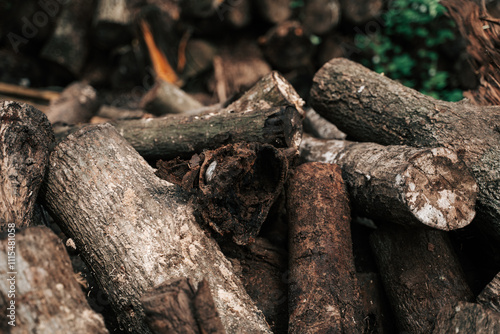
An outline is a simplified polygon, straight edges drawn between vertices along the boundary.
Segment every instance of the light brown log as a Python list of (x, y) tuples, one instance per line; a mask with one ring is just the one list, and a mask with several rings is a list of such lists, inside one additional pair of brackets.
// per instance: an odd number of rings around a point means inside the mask
[(397, 225), (383, 225), (373, 232), (370, 239), (384, 287), (395, 315), (397, 325), (399, 332), (417, 333), (430, 333), (434, 326), (438, 314), (442, 308), (459, 301), (469, 301), (474, 297), (465, 280), (463, 272), (447, 236), (446, 232), (421, 228), (408, 229)]
[(400, 145), (384, 146), (373, 143), (360, 143), (337, 140), (321, 140), (306, 136), (301, 143), (301, 156), (307, 160), (338, 164), (341, 168), (353, 205), (358, 212), (369, 217), (393, 222), (405, 225), (423, 225), (446, 231), (464, 227), (470, 223), (475, 215), (475, 206), (478, 190), (477, 184), (466, 166), (451, 149), (442, 148), (416, 148)]
[(6, 231), (9, 224), (14, 224), (15, 228), (22, 229), (32, 225), (33, 210), (38, 193), (44, 177), (49, 157), (49, 147), (54, 140), (54, 135), (49, 122), (44, 114), (30, 105), (9, 101), (2, 101), (0, 105), (0, 231)]
[(303, 124), (304, 131), (314, 137), (324, 139), (346, 139), (346, 134), (341, 131), (333, 124), (325, 119), (317, 113), (311, 108), (306, 111), (306, 115), (304, 119)]
[(355, 140), (364, 141), (371, 141), (386, 145), (395, 144), (402, 144), (419, 147), (444, 147), (453, 149), (469, 168), (474, 176), (479, 187), (478, 203), (476, 209), (478, 217), (485, 223), (481, 225), (490, 229), (489, 233), (500, 238), (500, 146), (500, 107), (483, 107), (470, 104), (465, 101), (455, 103), (436, 100), (404, 86), (384, 76), (371, 71), (360, 65), (345, 59), (333, 59), (322, 68), (315, 76), (311, 93), (311, 103), (316, 111), (335, 124)]
[(290, 5), (291, 1), (289, 0), (257, 0), (256, 2), (258, 11), (262, 17), (266, 20), (271, 23), (279, 23), (284, 21), (289, 18), (292, 13)]
[(431, 333), (436, 334), (463, 333), (486, 334), (496, 333), (500, 332), (500, 314), (492, 311), (478, 304), (462, 302), (457, 303), (443, 308), (439, 314), (434, 330)]
[[(0, 332), (5, 333), (17, 334), (32, 333), (63, 333), (104, 334), (108, 333), (101, 315), (94, 312), (89, 306), (73, 271), (70, 259), (62, 242), (52, 231), (45, 227), (32, 227), (17, 233), (11, 232), (7, 239), (0, 241), (0, 304), (3, 311), (3, 318), (0, 324)], [(11, 249), (10, 241), (15, 240), (14, 250)], [(14, 320), (15, 327), (7, 323)], [(15, 252), (14, 258), (10, 257), (10, 252)], [(14, 297), (8, 297), (12, 293)]]
[(127, 5), (127, 0), (98, 0), (93, 21), (93, 28), (94, 32), (93, 36), (95, 40), (92, 42), (100, 47), (108, 50), (123, 44), (132, 37), (131, 30), (131, 14)]
[(173, 278), (185, 277), (197, 282), (207, 279), (223, 324), (228, 333), (270, 333), (269, 328), (262, 314), (256, 307), (233, 272), (230, 264), (220, 251), (215, 241), (209, 238), (196, 222), (191, 205), (177, 187), (156, 177), (153, 170), (110, 124), (86, 127), (69, 136), (55, 148), (51, 155), (44, 196), (48, 208), (60, 222), (60, 226), (82, 252), (81, 256), (94, 274), (103, 291), (107, 294), (122, 327), (133, 333), (151, 333), (144, 321), (144, 309), (139, 300), (143, 293), (156, 285)]
[(342, 180), (340, 168), (336, 165), (320, 163), (306, 163), (296, 168), (289, 180), (287, 191), (287, 209), (289, 224), (289, 262), (290, 274), (289, 295), (289, 333), (363, 333), (364, 327), (363, 310), (355, 270), (350, 229), (350, 213), (348, 197)]
[(3, 94), (17, 96), (23, 98), (40, 100), (47, 101), (51, 101), (57, 99), (60, 95), (60, 93), (52, 90), (36, 89), (21, 86), (0, 82), (0, 94)]
[(97, 93), (93, 87), (83, 82), (76, 82), (65, 88), (58, 99), (51, 101), (49, 110), (46, 113), (49, 120), (52, 123), (60, 122), (70, 124), (75, 124), (89, 122), (92, 117), (97, 112), (99, 105)]
[(324, 34), (333, 29), (338, 23), (340, 19), (341, 10), (339, 0), (310, 0), (305, 2), (304, 6), (301, 9), (300, 16), (305, 32), (312, 34)]

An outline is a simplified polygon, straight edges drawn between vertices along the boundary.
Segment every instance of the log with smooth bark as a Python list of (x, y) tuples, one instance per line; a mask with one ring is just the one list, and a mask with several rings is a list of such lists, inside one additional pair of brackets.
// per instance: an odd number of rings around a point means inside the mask
[[(70, 259), (62, 242), (49, 228), (36, 226), (29, 228), (15, 234), (15, 253), (14, 260), (7, 254), (11, 252), (10, 238), (0, 241), (0, 276), (4, 279), (0, 280), (0, 307), (4, 310), (14, 305), (15, 328), (7, 323), (14, 320), (5, 314), (11, 314), (10, 310), (4, 313), (4, 318), (0, 324), (0, 332), (5, 333), (17, 334), (32, 333), (64, 333), (103, 334), (108, 333), (101, 315), (94, 312), (89, 306), (73, 271)], [(8, 297), (11, 289), (16, 297)]]
[(173, 278), (185, 277), (197, 282), (207, 279), (218, 310), (226, 331), (232, 333), (271, 332), (261, 312), (256, 308), (214, 240), (210, 239), (195, 221), (192, 207), (179, 188), (155, 176), (153, 170), (110, 124), (86, 127), (71, 135), (57, 146), (52, 153), (44, 189), (44, 198), (48, 208), (58, 220), (62, 229), (73, 239), (84, 260), (93, 271), (98, 283), (109, 296), (110, 303), (117, 313), (120, 324), (129, 332), (140, 333), (151, 333), (144, 321), (144, 309), (139, 300), (142, 294), (156, 285)]
[(371, 236), (370, 240), (381, 276), (384, 287), (395, 315), (397, 326), (400, 332), (419, 333), (430, 333), (440, 310), (446, 306), (461, 301), (469, 301), (474, 297), (465, 280), (463, 272), (447, 236), (446, 232), (423, 228), (415, 228), (409, 229), (396, 225), (379, 227)]
[(417, 148), (400, 145), (385, 146), (373, 143), (360, 143), (338, 140), (322, 140), (305, 136), (300, 147), (301, 156), (307, 160), (338, 164), (341, 168), (353, 205), (358, 212), (369, 217), (410, 225), (424, 225), (446, 231), (464, 227), (470, 223), (475, 215), (475, 205), (478, 189), (476, 182), (466, 166), (452, 150), (441, 147), (437, 148)]
[(315, 110), (336, 125), (353, 139), (361, 141), (371, 141), (386, 145), (395, 144), (402, 144), (419, 147), (436, 147), (440, 146), (453, 149), (469, 168), (474, 176), (479, 187), (478, 203), (476, 209), (478, 217), (485, 222), (482, 226), (489, 227), (496, 236), (500, 237), (500, 160), (500, 107), (483, 107), (470, 104), (465, 101), (454, 103), (433, 99), (346, 59), (333, 59), (319, 70), (315, 76), (311, 93), (311, 102)]
[(30, 105), (9, 101), (0, 102), (0, 231), (6, 231), (9, 224), (14, 224), (16, 228), (21, 229), (31, 225), (34, 206), (41, 185), (44, 177), (49, 157), (49, 147), (54, 140), (54, 135), (50, 123), (44, 114)]
[(50, 122), (53, 123), (60, 122), (70, 124), (75, 124), (88, 122), (97, 112), (99, 105), (97, 93), (93, 87), (83, 82), (75, 82), (68, 86), (57, 99), (51, 101), (49, 109), (46, 114)]
[(316, 138), (327, 139), (346, 139), (346, 134), (341, 131), (333, 124), (325, 119), (317, 113), (312, 109), (308, 109), (306, 113), (303, 123), (303, 129), (305, 133), (307, 133)]
[(487, 334), (496, 333), (500, 332), (500, 314), (478, 304), (463, 302), (459, 302), (453, 305), (449, 305), (441, 310), (432, 333), (435, 334), (462, 333)]
[(288, 182), (287, 195), (287, 209), (289, 224), (289, 262), (290, 274), (289, 297), (289, 333), (363, 333), (364, 326), (363, 308), (357, 282), (353, 255), (350, 228), (350, 215), (349, 202), (341, 175), (341, 170), (337, 165), (320, 163), (306, 163), (296, 168)]

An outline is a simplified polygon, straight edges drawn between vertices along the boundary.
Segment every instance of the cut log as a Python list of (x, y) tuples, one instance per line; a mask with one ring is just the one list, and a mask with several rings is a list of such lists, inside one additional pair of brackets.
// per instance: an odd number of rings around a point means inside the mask
[(353, 205), (357, 212), (368, 217), (408, 225), (424, 225), (446, 231), (464, 227), (470, 223), (475, 215), (475, 206), (478, 190), (477, 184), (466, 166), (452, 150), (441, 147), (437, 148), (416, 148), (400, 145), (384, 146), (373, 143), (360, 143), (337, 140), (321, 140), (306, 136), (301, 143), (301, 156), (307, 160), (338, 164), (341, 168)]
[[(342, 18), (353, 23), (357, 25), (365, 23), (371, 20), (376, 19), (381, 15), (384, 4), (384, 0), (340, 0), (340, 3), (342, 11)], [(378, 28), (381, 26), (376, 23)], [(369, 22), (366, 28), (368, 28)]]
[(60, 122), (70, 124), (75, 124), (88, 122), (97, 112), (99, 105), (97, 93), (93, 87), (83, 82), (75, 82), (67, 87), (61, 94), (58, 99), (51, 101), (47, 116), (50, 122), (53, 123)]
[(97, 8), (94, 17), (93, 27), (94, 33), (94, 43), (100, 47), (109, 50), (124, 44), (131, 39), (131, 14), (127, 6), (127, 0), (98, 0)]
[(227, 333), (270, 333), (269, 328), (261, 312), (257, 309), (233, 272), (230, 264), (220, 251), (215, 241), (206, 236), (195, 220), (192, 207), (177, 187), (156, 177), (153, 170), (110, 124), (86, 127), (71, 135), (57, 146), (52, 153), (45, 185), (44, 197), (48, 208), (60, 222), (60, 226), (82, 252), (81, 256), (94, 273), (99, 284), (108, 296), (122, 327), (133, 333), (151, 333), (144, 321), (144, 309), (139, 299), (146, 291), (161, 283), (174, 278), (185, 277), (197, 282), (207, 279), (223, 324)]
[[(62, 242), (52, 231), (45, 227), (32, 227), (17, 233), (9, 231), (9, 238), (0, 241), (0, 274), (4, 279), (0, 280), (0, 306), (4, 312), (4, 318), (0, 325), (1, 333), (64, 333), (103, 334), (108, 333), (101, 315), (94, 312), (89, 306), (73, 271), (70, 259)], [(11, 246), (11, 242), (15, 242), (15, 246)], [(12, 257), (11, 252), (15, 253)]]
[(201, 333), (224, 334), (225, 330), (219, 317), (206, 280), (202, 280), (199, 285), (197, 291), (190, 280), (186, 279), (178, 279), (162, 283), (146, 293), (141, 299), (145, 310), (148, 324), (152, 331), (157, 334), (182, 333), (203, 334)]
[(291, 0), (257, 0), (256, 3), (257, 8), (261, 16), (266, 20), (271, 23), (279, 23), (284, 21), (289, 18), (292, 13), (291, 8)]
[(156, 83), (144, 96), (141, 102), (141, 106), (148, 112), (158, 116), (172, 113), (179, 114), (177, 113), (189, 114), (193, 111), (197, 112), (197, 110), (204, 106), (175, 85), (160, 79)]
[(477, 297), (477, 303), (481, 304), (495, 311), (500, 313), (500, 272), (492, 280), (481, 292)]
[(399, 144), (421, 147), (444, 147), (453, 149), (469, 168), (474, 176), (479, 187), (478, 203), (476, 208), (477, 214), (485, 227), (491, 229), (490, 233), (500, 238), (500, 152), (500, 107), (484, 107), (472, 105), (464, 101), (456, 103), (440, 101), (421, 94), (390, 79), (367, 69), (360, 65), (345, 59), (333, 59), (316, 74), (311, 92), (312, 104), (316, 111), (339, 127), (355, 140), (376, 142), (384, 145)]
[(102, 105), (97, 112), (97, 116), (113, 120), (128, 119), (137, 119), (146, 118), (148, 114), (142, 110), (138, 109), (133, 109), (135, 110), (121, 108), (109, 105)]
[(13, 224), (18, 229), (26, 228), (32, 224), (32, 218), (35, 202), (44, 177), (49, 158), (49, 146), (54, 142), (54, 135), (50, 123), (42, 112), (29, 105), (5, 101), (0, 103), (0, 231), (7, 231), (9, 224)]
[(352, 247), (350, 228), (350, 212), (348, 199), (341, 176), (341, 170), (337, 165), (318, 163), (306, 163), (296, 168), (289, 180), (287, 192), (287, 210), (289, 218), (289, 261), (290, 275), (289, 296), (289, 333), (364, 333), (364, 325), (363, 308), (357, 282)]
[(333, 124), (325, 119), (313, 110), (314, 109), (309, 108), (306, 112), (305, 118), (303, 122), (303, 126), (304, 132), (309, 134), (316, 138), (327, 139), (346, 139), (346, 134), (341, 131)]
[(217, 9), (221, 4), (224, 0), (180, 0), (179, 3), (182, 13), (182, 15), (195, 17), (198, 18), (204, 18), (208, 17), (213, 14), (214, 14)]
[(465, 280), (461, 267), (449, 241), (446, 232), (420, 228), (407, 229), (396, 225), (382, 226), (372, 233), (370, 240), (381, 276), (384, 287), (395, 315), (397, 326), (400, 332), (419, 333), (430, 333), (440, 310), (444, 307), (459, 301), (469, 301), (474, 297)]
[(463, 333), (486, 334), (496, 333), (500, 332), (500, 314), (492, 311), (478, 304), (462, 302), (455, 303), (457, 304), (447, 306), (440, 312), (434, 329), (431, 333), (436, 334)]
[(324, 34), (333, 29), (338, 24), (340, 17), (340, 7), (339, 0), (312, 0), (305, 2), (304, 6), (301, 10), (300, 16), (305, 32), (311, 34)]
[(59, 64), (69, 70), (73, 75), (78, 76), (82, 70), (88, 54), (87, 33), (94, 10), (94, 1), (76, 0), (69, 1), (71, 2), (66, 1), (57, 19), (56, 27), (51, 37), (41, 51), (41, 57)]

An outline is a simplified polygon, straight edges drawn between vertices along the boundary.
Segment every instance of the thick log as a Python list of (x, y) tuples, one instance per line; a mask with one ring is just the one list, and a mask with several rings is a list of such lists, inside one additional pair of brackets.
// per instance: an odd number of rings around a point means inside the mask
[(384, 0), (340, 0), (340, 4), (342, 11), (342, 17), (351, 22), (355, 25), (358, 25), (378, 18), (383, 10)]
[(371, 236), (370, 240), (381, 276), (384, 287), (395, 315), (397, 326), (400, 332), (419, 333), (430, 333), (440, 310), (444, 307), (459, 301), (468, 301), (474, 298), (465, 280), (461, 267), (445, 232), (435, 230), (419, 228), (408, 229), (395, 225), (379, 227)]
[(181, 89), (175, 85), (166, 81), (159, 79), (151, 89), (146, 93), (141, 101), (141, 105), (146, 111), (158, 116), (172, 113), (177, 114), (181, 113), (190, 114), (194, 110), (195, 112), (203, 106), (202, 104), (190, 96)]
[[(0, 274), (3, 278), (0, 282), (0, 306), (4, 312), (4, 318), (0, 325), (1, 333), (64, 333), (103, 334), (108, 333), (101, 315), (94, 312), (89, 306), (73, 271), (70, 259), (62, 242), (52, 231), (45, 227), (32, 227), (16, 234), (13, 229), (8, 238), (0, 241)], [(11, 241), (16, 243), (12, 250)]]
[(271, 23), (279, 23), (284, 21), (289, 18), (292, 13), (290, 4), (292, 0), (257, 0), (256, 2), (257, 8), (261, 16), (266, 20)]
[(339, 130), (335, 125), (328, 121), (317, 113), (312, 109), (306, 110), (306, 115), (303, 122), (303, 126), (304, 132), (308, 133), (314, 137), (324, 139), (346, 139), (346, 134)]
[(500, 272), (492, 280), (481, 292), (477, 297), (477, 303), (481, 304), (495, 311), (500, 313)]
[(18, 229), (26, 228), (32, 224), (32, 218), (35, 202), (44, 177), (49, 158), (49, 147), (54, 140), (54, 135), (49, 122), (44, 114), (30, 105), (5, 101), (0, 103), (0, 231), (6, 231), (9, 224), (13, 224)]
[(139, 299), (146, 291), (159, 284), (172, 278), (185, 277), (196, 283), (204, 278), (208, 280), (221, 319), (227, 332), (232, 333), (271, 332), (262, 314), (255, 306), (234, 274), (230, 264), (220, 251), (215, 241), (206, 236), (195, 220), (192, 207), (177, 187), (156, 177), (153, 170), (110, 124), (86, 127), (69, 136), (55, 148), (51, 155), (48, 174), (46, 179), (44, 197), (48, 208), (59, 221), (66, 234), (73, 239), (85, 262), (93, 271), (99, 284), (107, 295), (121, 325), (131, 333), (151, 333), (144, 321), (144, 309)]
[(213, 14), (214, 14), (218, 7), (222, 4), (223, 0), (180, 0), (179, 3), (181, 10), (182, 15), (195, 17), (198, 18), (204, 18), (208, 17)]
[(316, 74), (311, 92), (312, 104), (316, 111), (339, 127), (355, 140), (376, 142), (384, 145), (401, 144), (419, 147), (436, 147), (441, 146), (453, 149), (469, 168), (476, 179), (479, 187), (478, 203), (476, 208), (478, 215), (493, 232), (489, 232), (500, 238), (500, 160), (500, 107), (484, 107), (472, 105), (464, 101), (456, 103), (440, 101), (421, 94), (390, 79), (367, 69), (360, 65), (345, 59), (333, 59)]
[(358, 212), (369, 217), (401, 224), (419, 226), (426, 225), (433, 228), (447, 231), (464, 227), (470, 223), (475, 215), (475, 206), (478, 190), (477, 184), (466, 166), (452, 150), (441, 147), (437, 148), (416, 148), (400, 145), (384, 146), (373, 143), (360, 143), (337, 140), (322, 140), (305, 136), (300, 147), (301, 156), (307, 160), (338, 164), (342, 169), (342, 173), (354, 207)]
[(58, 99), (51, 101), (49, 110), (47, 112), (47, 116), (50, 122), (53, 123), (60, 122), (70, 124), (75, 124), (88, 122), (97, 112), (99, 105), (97, 93), (93, 87), (85, 83), (79, 82), (75, 82), (67, 87), (61, 94)]
[(155, 287), (146, 293), (141, 299), (145, 309), (148, 324), (152, 331), (157, 334), (182, 333), (203, 334), (201, 333), (224, 334), (225, 330), (219, 317), (206, 280), (202, 280), (196, 289), (192, 282), (188, 279), (176, 279), (174, 280), (165, 282)]
[(94, 12), (94, 0), (89, 1), (81, 0), (73, 0), (69, 2), (65, 1), (65, 4), (58, 16), (56, 27), (51, 37), (41, 51), (41, 57), (59, 64), (69, 70), (73, 75), (77, 76), (81, 73), (89, 51), (87, 43), (87, 34), (91, 19)]
[(500, 314), (490, 310), (478, 304), (462, 302), (455, 303), (457, 304), (447, 306), (440, 312), (433, 331), (432, 334), (464, 333), (485, 334), (496, 333), (500, 332)]
[(296, 168), (289, 180), (287, 192), (287, 210), (289, 218), (289, 264), (290, 272), (289, 299), (289, 333), (362, 333), (364, 328), (363, 308), (357, 282), (353, 256), (350, 228), (350, 212), (348, 199), (341, 176), (341, 170), (337, 165), (318, 163), (306, 163)]
[(333, 29), (339, 22), (341, 9), (340, 7), (339, 0), (311, 0), (306, 2), (299, 15), (304, 28), (305, 32), (311, 34), (324, 34)]
[(125, 43), (132, 38), (131, 29), (131, 14), (127, 6), (127, 0), (98, 0), (96, 11), (94, 17), (93, 26), (94, 34), (94, 43), (100, 47), (106, 49), (112, 49)]

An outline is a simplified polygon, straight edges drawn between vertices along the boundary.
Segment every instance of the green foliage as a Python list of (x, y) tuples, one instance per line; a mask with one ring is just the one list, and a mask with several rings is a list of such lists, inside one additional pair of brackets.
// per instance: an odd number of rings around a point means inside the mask
[(439, 57), (439, 47), (456, 39), (453, 30), (453, 21), (444, 15), (446, 9), (436, 0), (393, 0), (388, 4), (388, 9), (383, 16), (383, 28), (372, 34), (358, 34), (355, 39), (356, 47), (362, 50), (365, 56), (361, 61), (366, 66), (393, 79), (397, 80), (409, 87), (417, 89), (423, 93), (444, 100), (456, 101), (462, 99), (462, 92), (457, 89), (449, 89), (449, 72), (438, 69)]

